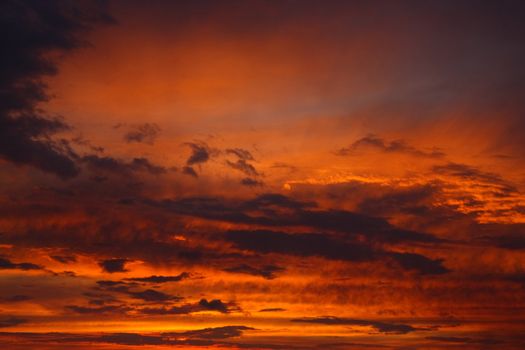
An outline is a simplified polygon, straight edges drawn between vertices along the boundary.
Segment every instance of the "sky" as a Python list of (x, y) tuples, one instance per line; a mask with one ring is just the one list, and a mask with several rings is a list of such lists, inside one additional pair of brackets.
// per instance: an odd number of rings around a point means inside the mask
[(414, 0), (382, 1), (239, 0), (145, 1), (5, 1), (0, 2), (0, 229), (0, 340), (3, 349), (81, 350), (258, 349), (524, 349), (525, 342), (525, 8), (523, 1)]

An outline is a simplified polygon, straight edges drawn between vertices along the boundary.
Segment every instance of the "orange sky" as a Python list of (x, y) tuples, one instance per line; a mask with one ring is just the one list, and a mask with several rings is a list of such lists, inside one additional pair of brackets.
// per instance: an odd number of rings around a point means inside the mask
[(52, 2), (8, 1), (2, 6), (1, 28), (16, 33), (9, 37), (2, 32), (2, 45), (10, 55), (0, 63), (0, 120), (0, 336), (7, 349), (200, 349), (351, 349), (355, 348), (430, 349), (521, 349), (525, 344), (525, 179), (523, 35), (525, 28), (519, 15), (524, 9), (520, 2), (419, 2), (269, 1), (199, 1), (166, 1)]

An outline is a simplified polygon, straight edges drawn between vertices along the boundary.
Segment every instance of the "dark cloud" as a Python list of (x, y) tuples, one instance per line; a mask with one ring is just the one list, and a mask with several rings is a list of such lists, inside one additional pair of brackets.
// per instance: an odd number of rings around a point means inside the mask
[(32, 341), (39, 344), (48, 343), (71, 343), (78, 344), (85, 343), (94, 344), (101, 343), (134, 346), (156, 345), (181, 346), (185, 345), (190, 346), (200, 346), (211, 347), (218, 346), (222, 347), (255, 348), (277, 348), (272, 346), (256, 344), (252, 345), (248, 344), (236, 344), (222, 341), (220, 340), (235, 338), (242, 336), (247, 331), (254, 330), (254, 328), (237, 325), (192, 330), (181, 332), (173, 332), (142, 334), (138, 333), (115, 333), (93, 334), (56, 333), (18, 333), (14, 334), (6, 333), (0, 333), (0, 336), (12, 337), (16, 335), (21, 340), (23, 339), (25, 343)]
[[(238, 158), (234, 161), (226, 160), (226, 164), (232, 168), (240, 171), (246, 175), (250, 177), (255, 177), (260, 176), (259, 172), (255, 168), (250, 162), (255, 160), (251, 153), (249, 151), (239, 148), (234, 148), (232, 149), (226, 149), (226, 154), (232, 155)], [(258, 185), (258, 181), (248, 178), (241, 180), (241, 183), (245, 185), (250, 186)]]
[(65, 308), (76, 313), (81, 314), (92, 314), (96, 315), (103, 314), (123, 314), (133, 309), (131, 308), (120, 305), (116, 306), (112, 305), (97, 307), (87, 307), (72, 305), (70, 305)]
[[(103, 280), (95, 282), (100, 286), (106, 288), (118, 286), (125, 286), (129, 285), (126, 282), (120, 281), (104, 280)], [(125, 289), (127, 292), (127, 286), (126, 289)]]
[(190, 166), (184, 166), (182, 169), (182, 173), (193, 177), (198, 178), (198, 175), (194, 168)]
[(357, 208), (360, 213), (365, 213), (368, 215), (374, 215), (378, 216), (391, 215), (398, 212), (410, 214), (414, 214), (428, 206), (440, 192), (440, 187), (433, 185), (425, 185), (423, 186), (417, 186), (406, 188), (396, 189), (377, 196), (370, 195), (359, 202)]
[[(85, 338), (76, 337), (70, 340), (93, 343), (104, 343), (124, 345), (133, 345), (137, 346), (152, 345), (166, 345), (179, 346), (183, 345), (200, 346), (210, 346), (215, 345), (213, 341), (205, 340), (199, 339), (201, 338), (180, 340), (174, 337), (171, 337), (159, 335), (147, 335), (135, 333), (112, 333), (110, 334), (106, 334), (96, 337), (83, 337)], [(185, 335), (179, 335), (182, 339)]]
[(438, 342), (452, 343), (459, 344), (467, 344), (490, 345), (495, 345), (503, 343), (503, 341), (497, 339), (485, 338), (478, 338), (478, 339), (467, 337), (440, 336), (431, 336), (424, 338), (426, 339)]
[(240, 311), (240, 309), (236, 303), (231, 302), (225, 303), (218, 299), (214, 299), (209, 301), (206, 299), (201, 299), (199, 302), (186, 304), (179, 306), (174, 306), (170, 308), (145, 308), (140, 310), (141, 313), (149, 315), (174, 315), (189, 314), (202, 311), (213, 311), (226, 314), (235, 311)]
[(109, 292), (114, 292), (124, 294), (134, 299), (138, 299), (146, 301), (146, 302), (163, 303), (171, 301), (179, 301), (183, 299), (182, 297), (168, 294), (152, 289), (136, 290), (137, 284), (136, 282), (112, 281), (102, 280), (104, 281), (97, 281), (97, 285), (102, 289)]
[(98, 183), (102, 183), (107, 181), (108, 179), (108, 177), (104, 176), (96, 175), (89, 178), (91, 179), (91, 180)]
[(49, 257), (63, 264), (67, 264), (76, 262), (77, 261), (75, 256), (54, 255), (53, 255)]
[(271, 167), (271, 168), (276, 169), (285, 169), (290, 173), (296, 172), (298, 169), (297, 167), (287, 163), (279, 162), (275, 162)]
[(505, 280), (521, 284), (524, 286), (525, 286), (525, 272), (517, 272), (519, 273), (508, 274), (510, 275), (499, 276), (501, 277)]
[(394, 227), (385, 219), (343, 210), (335, 210), (316, 211), (299, 211), (295, 219), (298, 225), (304, 225), (319, 229), (338, 231), (347, 234), (351, 236), (358, 235), (364, 239), (373, 242), (380, 242), (393, 244), (404, 242), (440, 243), (445, 241), (438, 238), (431, 234), (413, 231)]
[(0, 318), (0, 328), (14, 327), (15, 326), (29, 322), (26, 320), (21, 318), (10, 316), (12, 317)]
[(226, 161), (226, 164), (232, 168), (240, 171), (249, 176), (258, 176), (260, 175), (253, 165), (247, 162), (246, 160), (242, 159), (238, 159), (237, 161), (233, 162), (229, 160)]
[[(186, 197), (175, 200), (167, 199), (160, 201), (144, 200), (144, 203), (157, 207), (165, 208), (167, 210), (181, 214), (214, 220), (229, 221), (239, 223), (252, 223), (272, 226), (287, 225), (280, 216), (278, 211), (282, 209), (300, 210), (305, 207), (315, 206), (315, 203), (307, 202), (301, 202), (279, 194), (263, 194), (252, 200), (241, 202), (234, 200), (230, 200), (219, 197)], [(258, 210), (268, 215), (253, 217), (244, 212)], [(274, 214), (275, 218), (269, 218), (269, 214)], [(287, 222), (292, 219), (286, 218)]]
[(380, 333), (395, 334), (405, 334), (413, 332), (419, 330), (419, 329), (409, 325), (403, 324), (390, 323), (378, 321), (356, 319), (346, 318), (340, 318), (332, 316), (321, 316), (323, 317), (302, 318), (292, 319), (291, 322), (305, 323), (309, 323), (327, 325), (339, 325), (362, 326), (369, 326), (375, 329)]
[(417, 271), (422, 274), (435, 275), (444, 274), (450, 272), (450, 270), (443, 266), (443, 259), (430, 259), (422, 255), (413, 253), (390, 253), (390, 256), (403, 268), (407, 270), (412, 270)]
[[(34, 230), (12, 234), (0, 234), (0, 243), (7, 244), (16, 244), (27, 248), (32, 247), (42, 248), (46, 247), (54, 250), (63, 249), (84, 255), (96, 257), (105, 256), (124, 256), (131, 260), (141, 260), (154, 265), (175, 263), (190, 264), (204, 264), (238, 258), (238, 253), (232, 254), (227, 251), (219, 250), (178, 240), (169, 240), (165, 239), (175, 230), (180, 230), (179, 221), (171, 217), (168, 221), (163, 213), (146, 210), (147, 215), (154, 215), (150, 217), (145, 217), (133, 206), (118, 207), (119, 211), (102, 209), (91, 212), (82, 224), (68, 225), (60, 228), (52, 227), (42, 227), (38, 230)], [(122, 221), (111, 215), (115, 213), (122, 213), (127, 218), (134, 219)], [(135, 226), (136, 220), (140, 218), (145, 218), (146, 226)], [(153, 217), (159, 220), (153, 222)]]
[(167, 172), (166, 168), (163, 167), (152, 163), (147, 159), (145, 158), (134, 158), (128, 165), (131, 170), (136, 171), (142, 171), (150, 173), (156, 175), (162, 174)]
[(86, 292), (82, 294), (89, 298), (88, 303), (91, 305), (104, 306), (102, 305), (118, 303), (120, 301), (113, 296), (109, 294), (101, 293)]
[(99, 262), (99, 266), (106, 272), (111, 273), (124, 272), (129, 271), (125, 269), (125, 265), (128, 261), (127, 259), (117, 258), (113, 258), (115, 259), (111, 259), (103, 260)]
[(0, 32), (10, 34), (0, 36), (0, 46), (5, 53), (0, 60), (0, 116), (0, 157), (15, 164), (32, 166), (65, 179), (73, 177), (79, 173), (79, 169), (75, 163), (75, 155), (66, 140), (56, 140), (51, 137), (58, 132), (70, 129), (69, 125), (59, 118), (47, 115), (38, 108), (39, 104), (48, 100), (47, 87), (43, 81), (45, 77), (56, 74), (57, 68), (51, 57), (49, 52), (68, 52), (85, 44), (80, 37), (94, 24), (111, 21), (104, 8), (94, 3), (87, 7), (85, 3), (70, 3), (61, 1), (47, 2), (32, 1), (22, 2), (7, 0), (0, 4)]
[[(445, 272), (442, 261), (419, 254), (409, 255), (394, 252), (389, 245), (403, 243), (402, 251), (407, 251), (407, 244), (427, 245), (443, 242), (431, 235), (399, 229), (389, 224), (386, 220), (345, 211), (325, 210), (316, 207), (316, 203), (301, 201), (284, 195), (268, 193), (247, 200), (227, 199), (216, 197), (190, 197), (157, 201), (145, 199), (137, 199), (126, 215), (142, 218), (134, 208), (141, 206), (139, 210), (154, 214), (157, 222), (145, 227), (107, 217), (101, 212), (95, 212), (84, 225), (46, 230), (49, 234), (36, 234), (32, 232), (2, 236), (3, 243), (31, 245), (42, 247), (69, 249), (97, 256), (124, 256), (153, 263), (181, 262), (191, 264), (207, 264), (222, 269), (236, 267), (243, 264), (261, 269), (249, 256), (254, 252), (264, 254), (280, 254), (301, 257), (315, 256), (327, 259), (354, 262), (384, 262), (390, 266), (424, 274), (434, 274)], [(219, 239), (229, 243), (218, 250), (198, 245), (191, 245), (184, 241), (167, 240), (163, 233), (179, 230), (178, 226), (166, 226), (166, 218), (171, 217), (169, 222), (173, 222), (173, 213), (183, 216), (230, 222), (237, 225), (255, 225), (266, 228), (259, 230), (247, 230), (235, 233), (227, 232), (201, 233), (215, 241)], [(96, 245), (92, 242), (93, 232), (108, 232), (104, 235), (97, 235)], [(150, 207), (166, 210), (150, 210)]]
[(260, 276), (266, 279), (272, 279), (277, 278), (276, 273), (286, 270), (282, 267), (271, 265), (267, 265), (260, 267), (255, 267), (245, 264), (241, 264), (227, 268), (225, 268), (224, 271), (232, 273), (236, 273), (247, 274), (256, 276)]
[(220, 151), (210, 148), (206, 143), (199, 141), (194, 142), (187, 142), (183, 144), (187, 146), (191, 149), (191, 154), (186, 161), (186, 165), (182, 169), (182, 173), (193, 177), (198, 178), (198, 174), (193, 165), (199, 165), (205, 163), (210, 159), (213, 154), (216, 154)]
[(15, 263), (13, 262), (8, 259), (0, 257), (0, 270), (15, 269), (27, 271), (28, 270), (41, 270), (42, 268), (41, 266), (31, 263), (24, 262), (20, 263)]
[(126, 278), (125, 280), (128, 281), (138, 282), (149, 283), (157, 283), (178, 282), (191, 277), (191, 275), (187, 272), (183, 272), (178, 275), (174, 276), (159, 276), (155, 275), (147, 277)]
[(164, 335), (180, 335), (204, 339), (224, 339), (229, 338), (238, 337), (242, 335), (244, 331), (250, 330), (254, 330), (254, 328), (245, 326), (224, 326), (222, 327), (208, 328), (197, 330), (188, 331), (179, 333), (164, 333)]
[(120, 174), (121, 175), (126, 175), (137, 171), (146, 172), (155, 175), (163, 174), (167, 172), (166, 168), (152, 163), (147, 158), (133, 158), (129, 163), (112, 157), (93, 155), (88, 155), (83, 157), (82, 158), (82, 162), (94, 170)]
[(124, 345), (167, 345), (172, 343), (168, 340), (166, 340), (162, 337), (157, 336), (153, 335), (146, 335), (135, 333), (112, 333), (110, 334), (105, 334), (97, 337), (80, 339), (74, 339), (76, 340), (99, 343), (98, 342), (104, 343)]
[(280, 308), (265, 308), (258, 311), (261, 312), (281, 312), (286, 311), (286, 309)]
[(521, 223), (488, 223), (484, 224), (474, 224), (472, 229), (478, 236), (476, 240), (478, 244), (480, 243), (484, 245), (494, 246), (500, 248), (512, 250), (525, 250), (525, 224)]
[(347, 156), (356, 154), (360, 151), (369, 149), (387, 153), (399, 153), (411, 155), (416, 157), (437, 158), (441, 158), (445, 156), (443, 152), (437, 149), (426, 151), (420, 150), (408, 144), (402, 140), (387, 141), (374, 135), (370, 134), (352, 143), (349, 147), (338, 150), (335, 154), (342, 156)]
[(156, 302), (177, 301), (183, 299), (178, 296), (174, 296), (161, 292), (151, 289), (147, 289), (143, 291), (135, 292), (129, 291), (127, 294), (133, 298), (142, 300), (150, 302)]
[(347, 243), (336, 240), (325, 234), (305, 233), (290, 234), (282, 232), (257, 230), (258, 231), (230, 231), (225, 233), (226, 240), (232, 243), (239, 249), (253, 251), (261, 253), (277, 253), (304, 257), (309, 256), (315, 256), (324, 257), (330, 259), (350, 261), (369, 261), (374, 259), (375, 253), (369, 246), (363, 244), (353, 243)]
[(252, 187), (263, 186), (264, 184), (263, 182), (252, 178), (244, 178), (241, 180), (241, 184), (245, 186)]
[[(262, 194), (252, 200), (242, 202), (215, 197), (193, 197), (174, 200), (166, 199), (160, 202), (145, 200), (145, 203), (173, 211), (183, 215), (188, 215), (213, 220), (227, 221), (239, 224), (250, 224), (261, 225), (270, 227), (303, 226), (318, 230), (336, 231), (355, 238), (359, 237), (365, 241), (394, 244), (404, 242), (440, 243), (445, 241), (430, 234), (397, 228), (388, 223), (386, 219), (348, 211), (331, 209), (325, 210), (309, 210), (308, 208), (317, 206), (312, 202), (301, 202), (279, 194)], [(258, 215), (251, 214), (254, 212), (258, 213)]]
[(385, 245), (413, 243), (431, 245), (447, 242), (429, 234), (394, 227), (384, 219), (342, 210), (317, 210), (315, 203), (298, 201), (278, 194), (263, 194), (251, 200), (244, 201), (228, 200), (216, 197), (193, 197), (174, 200), (167, 199), (159, 202), (144, 199), (144, 203), (169, 210), (170, 212), (212, 220), (224, 221), (237, 224), (265, 226), (270, 228), (281, 227), (308, 227), (315, 233), (299, 233), (293, 234), (270, 230), (229, 231), (223, 234), (226, 240), (239, 249), (262, 253), (273, 253), (300, 256), (316, 256), (334, 260), (360, 262), (384, 260), (393, 261), (403, 269), (416, 271), (422, 274), (441, 274), (448, 271), (439, 259), (434, 260), (419, 254), (403, 253), (395, 253), (381, 247)]
[(186, 165), (190, 166), (207, 162), (210, 158), (211, 151), (207, 144), (200, 142), (199, 143), (195, 142), (189, 142), (184, 144), (191, 148), (192, 153), (186, 162)]
[(493, 193), (496, 189), (501, 197), (518, 192), (517, 188), (505, 180), (499, 175), (494, 173), (482, 171), (475, 167), (469, 165), (458, 163), (446, 163), (448, 164), (437, 165), (432, 168), (433, 173), (455, 177), (466, 180), (490, 184)]
[(128, 143), (135, 142), (140, 143), (153, 144), (159, 135), (161, 129), (157, 124), (153, 123), (144, 123), (144, 124), (132, 127), (124, 136), (124, 138)]
[(25, 295), (15, 295), (1, 299), (7, 302), (22, 302), (30, 300), (34, 299), (33, 298), (29, 296)]
[(225, 153), (230, 154), (237, 156), (240, 159), (247, 161), (252, 161), (255, 159), (254, 158), (251, 153), (247, 150), (239, 148), (235, 148), (231, 149), (226, 149)]
[(525, 236), (522, 234), (518, 235), (510, 235), (490, 238), (491, 241), (495, 242), (498, 247), (513, 250), (525, 250)]
[(243, 203), (241, 206), (248, 210), (265, 208), (272, 207), (299, 210), (307, 208), (312, 208), (317, 207), (316, 203), (312, 201), (308, 201), (297, 200), (293, 198), (276, 193), (263, 193), (254, 198)]
[(67, 179), (75, 176), (80, 172), (73, 159), (73, 155), (69, 154), (70, 150), (66, 142), (57, 142), (50, 139), (50, 134), (67, 129), (66, 124), (57, 119), (44, 119), (44, 117), (30, 116), (7, 117), (0, 114), (0, 156), (3, 158), (16, 164), (25, 165), (30, 165), (43, 171), (53, 173), (62, 178)]
[(302, 257), (315, 256), (333, 260), (356, 262), (376, 261), (381, 260), (385, 261), (394, 260), (402, 269), (416, 271), (421, 274), (442, 274), (450, 271), (443, 266), (440, 259), (434, 260), (419, 254), (411, 253), (401, 253), (391, 252), (372, 247), (363, 243), (340, 240), (325, 234), (311, 233), (298, 233), (292, 234), (281, 232), (257, 230), (255, 231), (229, 231), (225, 233), (226, 240), (234, 244), (234, 246), (242, 250), (248, 250), (260, 253), (276, 253)]

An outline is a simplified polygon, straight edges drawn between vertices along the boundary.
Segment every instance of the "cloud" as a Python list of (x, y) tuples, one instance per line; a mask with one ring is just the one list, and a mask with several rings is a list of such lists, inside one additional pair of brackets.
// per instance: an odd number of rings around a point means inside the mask
[(241, 264), (227, 268), (225, 268), (224, 271), (232, 273), (236, 273), (247, 274), (256, 276), (260, 276), (266, 279), (273, 279), (277, 277), (275, 273), (284, 271), (285, 269), (281, 267), (273, 265), (266, 265), (259, 268), (253, 267), (249, 265), (245, 264)]
[(226, 153), (229, 154), (231, 154), (236, 156), (240, 159), (248, 161), (252, 161), (255, 159), (254, 158), (251, 153), (247, 150), (239, 148), (234, 148), (230, 149), (226, 149)]
[(211, 151), (207, 144), (203, 142), (188, 142), (184, 144), (191, 148), (192, 153), (186, 161), (186, 165), (190, 166), (207, 162), (210, 158)]
[(436, 165), (432, 168), (432, 171), (437, 174), (450, 176), (466, 180), (476, 181), (486, 183), (494, 188), (498, 188), (500, 195), (504, 196), (509, 194), (518, 192), (517, 188), (505, 180), (499, 175), (494, 173), (482, 171), (475, 167), (469, 165), (458, 163), (453, 163), (451, 162), (446, 164)]
[(525, 286), (525, 272), (517, 272), (519, 273), (514, 273), (506, 275), (500, 276), (505, 280), (510, 281), (521, 284), (524, 286)]
[[(445, 241), (429, 234), (394, 227), (385, 219), (349, 211), (332, 209), (322, 210), (309, 210), (309, 208), (315, 208), (316, 204), (312, 202), (303, 202), (278, 194), (269, 193), (260, 195), (253, 199), (245, 201), (228, 200), (218, 197), (188, 197), (175, 200), (167, 199), (161, 201), (143, 200), (148, 204), (182, 214), (212, 220), (226, 221), (241, 224), (253, 224), (271, 227), (304, 226), (319, 230), (327, 230), (340, 232), (352, 237), (372, 242), (393, 244), (405, 242), (440, 243)], [(253, 215), (255, 211), (260, 215)]]
[[(99, 286), (104, 288), (108, 288), (108, 289), (116, 287), (120, 288), (122, 287), (124, 291), (127, 291), (130, 284), (127, 283), (122, 281), (105, 280), (101, 280), (96, 282)], [(116, 289), (111, 289), (114, 290)]]
[(265, 308), (258, 311), (261, 312), (281, 312), (286, 311), (286, 309), (280, 308)]
[(183, 174), (185, 174), (193, 177), (198, 178), (198, 175), (194, 168), (190, 166), (184, 166), (182, 169)]
[(143, 277), (127, 278), (124, 280), (129, 281), (137, 282), (150, 283), (158, 283), (177, 282), (190, 278), (190, 274), (187, 272), (183, 272), (178, 275), (174, 276), (160, 276), (154, 275), (147, 277)]
[(432, 204), (438, 194), (440, 194), (441, 189), (437, 185), (429, 184), (430, 185), (414, 186), (407, 188), (394, 189), (378, 196), (368, 195), (358, 203), (357, 208), (358, 212), (369, 215), (384, 216), (389, 216), (395, 213), (414, 213)]
[(143, 123), (145, 124), (138, 125), (131, 128), (124, 136), (124, 140), (129, 143), (135, 142), (138, 143), (143, 143), (152, 145), (158, 137), (160, 133), (161, 129), (157, 124), (153, 123)]
[(206, 299), (201, 299), (199, 302), (186, 304), (179, 306), (174, 306), (170, 308), (144, 308), (140, 310), (141, 313), (149, 315), (174, 315), (189, 314), (197, 312), (206, 311), (213, 311), (225, 314), (240, 310), (236, 303), (231, 302), (225, 303), (218, 299), (214, 299), (209, 301)]
[(163, 174), (167, 172), (166, 168), (152, 163), (147, 158), (134, 158), (129, 162), (125, 162), (112, 157), (93, 155), (88, 155), (83, 157), (82, 158), (82, 162), (94, 170), (102, 171), (124, 175), (139, 171), (146, 172), (155, 175)]
[(285, 196), (281, 194), (275, 193), (264, 193), (259, 195), (253, 199), (246, 201), (241, 205), (244, 209), (249, 210), (263, 208), (269, 208), (273, 207), (297, 210), (301, 210), (307, 208), (313, 208), (317, 207), (317, 203), (311, 201), (307, 201), (297, 200), (291, 197)]
[[(417, 244), (418, 249), (422, 246), (434, 246), (443, 242), (432, 235), (400, 229), (389, 224), (386, 220), (346, 211), (324, 210), (316, 206), (314, 202), (303, 201), (278, 194), (267, 193), (247, 199), (227, 199), (219, 197), (185, 197), (165, 200), (135, 199), (135, 205), (122, 208), (124, 217), (133, 217), (142, 223), (141, 206), (151, 213), (155, 213), (155, 223), (146, 218), (147, 224), (136, 225), (135, 221), (116, 220), (101, 213), (94, 213), (79, 225), (67, 226), (61, 229), (40, 227), (39, 232), (51, 232), (45, 235), (30, 232), (4, 236), (4, 243), (32, 245), (42, 247), (75, 249), (75, 252), (100, 256), (123, 256), (151, 263), (177, 262), (210, 265), (219, 269), (237, 267), (244, 264), (260, 270), (250, 272), (270, 275), (250, 260), (253, 252), (264, 254), (278, 254), (295, 257), (318, 257), (336, 261), (384, 263), (392, 267), (425, 274), (445, 273), (445, 262), (422, 254), (407, 255), (400, 252), (411, 251), (410, 244)], [(185, 241), (166, 240), (168, 232), (181, 229), (178, 219), (174, 221), (172, 214), (230, 223), (244, 227), (256, 224), (261, 230), (241, 230), (239, 234), (227, 231), (203, 232), (199, 234), (204, 240), (223, 241), (228, 244), (220, 244), (219, 249), (211, 249), (204, 244), (191, 244)], [(114, 234), (97, 236), (97, 245), (90, 244), (92, 235), (102, 231)], [(148, 207), (164, 209), (150, 211)], [(394, 250), (390, 245), (398, 245)]]
[(15, 295), (1, 299), (0, 300), (2, 300), (8, 302), (22, 302), (30, 300), (34, 299), (33, 298), (29, 296), (25, 295)]
[(180, 297), (171, 295), (151, 289), (145, 289), (147, 290), (137, 292), (129, 291), (127, 294), (133, 298), (142, 300), (150, 302), (160, 302), (173, 301), (177, 301), (183, 299)]
[(89, 298), (88, 304), (92, 305), (96, 305), (100, 306), (108, 304), (118, 303), (119, 301), (113, 296), (109, 294), (103, 293), (84, 292), (83, 295)]
[(401, 253), (385, 251), (362, 243), (340, 240), (325, 234), (313, 233), (297, 233), (291, 234), (282, 232), (258, 230), (246, 231), (229, 231), (225, 233), (225, 239), (241, 250), (248, 250), (259, 253), (274, 253), (305, 257), (313, 256), (322, 257), (327, 259), (354, 262), (363, 262), (383, 260), (385, 261), (392, 260), (405, 270), (414, 270), (421, 274), (435, 275), (450, 272), (442, 264), (440, 259), (434, 260), (419, 254), (411, 253)]
[(242, 335), (244, 331), (250, 330), (254, 330), (254, 328), (245, 326), (224, 326), (220, 327), (208, 328), (197, 330), (195, 330), (178, 333), (163, 333), (166, 335), (179, 335), (188, 336), (193, 338), (208, 339), (224, 339), (229, 338), (238, 337)]
[(513, 250), (525, 250), (525, 237), (522, 232), (521, 234), (509, 235), (494, 237), (489, 238), (490, 241), (495, 242), (498, 247)]
[(134, 299), (138, 299), (143, 300), (149, 302), (159, 303), (163, 303), (171, 301), (179, 301), (183, 299), (182, 297), (174, 295), (167, 294), (153, 289), (137, 290), (133, 290), (137, 285), (137, 283), (133, 282), (130, 283), (122, 281), (113, 281), (104, 280), (100, 281), (97, 281), (98, 287), (106, 291), (115, 292), (119, 293), (124, 294)]
[(50, 256), (50, 258), (63, 264), (67, 264), (76, 262), (77, 261), (75, 256), (69, 256), (57, 255), (54, 255)]
[(426, 339), (438, 342), (452, 343), (461, 344), (467, 344), (490, 345), (494, 345), (503, 343), (503, 341), (497, 339), (485, 338), (478, 338), (478, 339), (467, 337), (440, 336), (431, 336), (424, 338)]
[(67, 142), (58, 142), (50, 140), (50, 135), (59, 131), (68, 129), (65, 123), (57, 119), (53, 119), (37, 116), (22, 116), (14, 117), (4, 115), (0, 109), (0, 157), (16, 164), (25, 165), (30, 165), (43, 171), (52, 173), (64, 179), (75, 177), (79, 173), (79, 169), (69, 153), (69, 148)]
[(56, 74), (57, 68), (49, 53), (54, 52), (67, 53), (85, 44), (80, 37), (89, 30), (92, 25), (99, 23), (109, 23), (111, 19), (102, 6), (83, 7), (82, 3), (68, 4), (64, 2), (31, 2), (23, 4), (15, 1), (4, 1), (0, 8), (0, 32), (12, 34), (0, 38), (0, 46), (3, 52), (9, 53), (2, 57), (0, 64), (0, 126), (0, 158), (18, 165), (28, 165), (56, 175), (64, 179), (72, 178), (80, 172), (75, 162), (75, 155), (66, 140), (56, 140), (51, 137), (58, 132), (69, 130), (70, 126), (60, 118), (47, 115), (38, 108), (39, 104), (48, 101), (47, 87), (43, 81), (45, 77)]
[(340, 318), (332, 316), (324, 316), (320, 317), (310, 317), (292, 319), (291, 322), (304, 323), (309, 323), (327, 325), (339, 325), (362, 326), (369, 326), (375, 329), (379, 332), (389, 334), (405, 334), (413, 332), (419, 330), (419, 329), (409, 325), (403, 324), (390, 323), (378, 321), (364, 320), (358, 319), (344, 318)]
[(250, 152), (246, 150), (238, 148), (232, 149), (227, 149), (225, 154), (230, 154), (237, 157), (237, 161), (226, 160), (226, 164), (232, 168), (240, 171), (246, 175), (252, 177), (256, 177), (260, 175), (253, 165), (248, 162), (254, 160), (254, 159)]
[(241, 180), (241, 184), (245, 186), (252, 187), (263, 186), (264, 184), (264, 182), (251, 178), (244, 178)]
[(126, 259), (118, 258), (114, 258), (112, 259), (103, 260), (99, 262), (99, 266), (106, 272), (110, 273), (123, 272), (129, 271), (125, 269), (125, 264), (129, 261)]
[(476, 240), (478, 244), (487, 245), (499, 248), (518, 251), (521, 250), (525, 250), (525, 223), (488, 223), (486, 224), (476, 224), (473, 228), (477, 236)]
[(219, 150), (215, 150), (211, 148), (205, 143), (201, 141), (197, 141), (195, 142), (187, 142), (183, 144), (187, 146), (191, 149), (191, 155), (187, 158), (186, 163), (182, 170), (183, 174), (198, 178), (198, 174), (193, 165), (199, 165), (205, 163), (210, 159), (213, 154), (217, 154)]
[(276, 253), (300, 256), (304, 257), (309, 256), (315, 256), (324, 257), (330, 259), (350, 261), (371, 261), (376, 253), (369, 247), (365, 245), (356, 243), (347, 243), (336, 240), (324, 234), (310, 233), (302, 233), (290, 234), (282, 232), (258, 230), (251, 231), (229, 231), (225, 233), (225, 239), (233, 244), (240, 249), (253, 251), (261, 253)]
[(142, 346), (146, 345), (197, 346), (211, 347), (213, 346), (243, 348), (278, 348), (276, 347), (260, 344), (238, 344), (221, 341), (225, 339), (236, 338), (242, 336), (244, 332), (254, 330), (252, 327), (237, 325), (224, 326), (184, 331), (180, 332), (151, 333), (147, 334), (133, 333), (114, 333), (92, 334), (86, 333), (82, 334), (68, 333), (60, 333), (56, 332), (52, 333), (0, 333), (1, 337), (6, 336), (10, 338), (17, 337), (17, 340), (23, 340), (25, 344), (32, 341), (39, 344), (48, 343), (73, 344), (81, 344), (86, 343), (91, 345), (101, 343), (110, 344)]
[(112, 333), (110, 334), (106, 334), (96, 337), (89, 337), (82, 339), (74, 339), (82, 341), (83, 340), (87, 342), (104, 343), (124, 345), (162, 345), (171, 344), (169, 340), (165, 340), (161, 337), (152, 335), (146, 335), (135, 333)]
[(23, 324), (29, 322), (26, 320), (18, 317), (10, 316), (12, 317), (0, 318), (0, 328), (14, 327), (15, 326)]
[(20, 263), (15, 263), (9, 260), (10, 259), (2, 258), (0, 256), (0, 270), (14, 269), (25, 270), (23, 271), (34, 270), (41, 270), (42, 268), (41, 266), (31, 263), (24, 262)]
[(389, 253), (397, 262), (401, 267), (407, 270), (412, 270), (417, 271), (422, 274), (435, 275), (444, 274), (450, 272), (450, 270), (442, 265), (443, 261), (442, 259), (430, 259), (422, 255), (413, 253)]
[[(174, 200), (168, 199), (160, 201), (144, 200), (144, 203), (183, 215), (238, 224), (264, 226), (270, 229), (233, 231), (223, 232), (224, 239), (238, 249), (267, 254), (272, 253), (306, 257), (311, 255), (328, 259), (353, 262), (394, 261), (396, 265), (406, 270), (415, 271), (421, 274), (442, 274), (448, 272), (441, 259), (432, 259), (420, 254), (392, 252), (382, 246), (393, 244), (397, 245), (418, 244), (432, 245), (448, 242), (429, 234), (393, 227), (387, 220), (349, 211), (328, 209), (324, 210), (317, 209), (315, 203), (298, 201), (280, 194), (264, 194), (249, 200), (242, 201), (213, 197), (191, 197)], [(305, 227), (314, 232), (291, 234), (275, 230), (276, 227), (285, 228)]]
[(134, 171), (142, 171), (147, 172), (151, 174), (157, 175), (162, 174), (167, 172), (167, 171), (164, 167), (151, 163), (148, 159), (144, 158), (134, 158), (128, 165), (129, 168)]
[(370, 134), (356, 141), (346, 148), (342, 148), (336, 152), (337, 155), (344, 156), (354, 155), (363, 150), (374, 150), (386, 153), (395, 153), (406, 154), (417, 157), (428, 158), (442, 158), (446, 155), (442, 151), (435, 149), (428, 151), (420, 150), (408, 144), (402, 140), (386, 141), (383, 139), (372, 134)]
[(76, 313), (81, 314), (95, 314), (93, 315), (102, 314), (122, 314), (132, 310), (132, 308), (120, 305), (116, 306), (112, 305), (97, 307), (86, 307), (74, 305), (69, 305), (65, 308)]

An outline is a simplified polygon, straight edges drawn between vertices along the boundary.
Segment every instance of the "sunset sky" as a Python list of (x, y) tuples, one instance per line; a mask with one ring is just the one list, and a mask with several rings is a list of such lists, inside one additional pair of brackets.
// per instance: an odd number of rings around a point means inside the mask
[(479, 1), (463, 0), (345, 0), (29, 1), (5, 0), (0, 2), (0, 348), (10, 350), (312, 349), (525, 349), (525, 2), (506, 0)]

